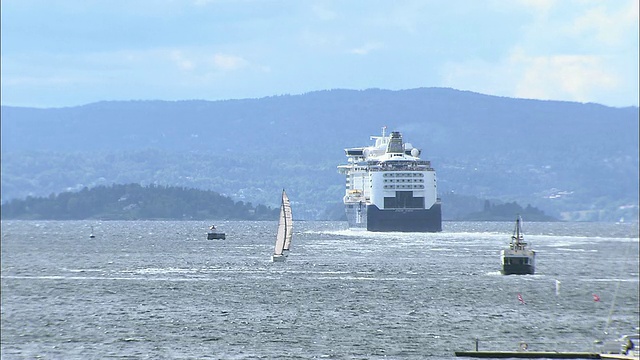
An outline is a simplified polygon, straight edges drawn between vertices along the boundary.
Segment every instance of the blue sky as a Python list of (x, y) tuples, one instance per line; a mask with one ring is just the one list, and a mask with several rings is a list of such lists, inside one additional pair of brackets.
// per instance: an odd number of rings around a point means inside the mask
[(103, 100), (211, 100), (253, 98), (339, 88), (348, 89), (378, 88), (396, 90), (423, 87), (446, 87), (508, 97), (593, 102), (611, 106), (638, 106), (638, 0), (342, 0), (338, 1), (288, 0), (1, 0), (1, 100), (3, 105), (46, 107), (75, 106)]

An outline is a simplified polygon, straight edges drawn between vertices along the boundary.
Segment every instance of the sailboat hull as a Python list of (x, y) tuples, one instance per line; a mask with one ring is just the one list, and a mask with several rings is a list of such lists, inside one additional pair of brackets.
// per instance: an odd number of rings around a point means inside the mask
[(282, 255), (272, 255), (271, 260), (273, 262), (284, 262), (286, 258), (286, 256)]

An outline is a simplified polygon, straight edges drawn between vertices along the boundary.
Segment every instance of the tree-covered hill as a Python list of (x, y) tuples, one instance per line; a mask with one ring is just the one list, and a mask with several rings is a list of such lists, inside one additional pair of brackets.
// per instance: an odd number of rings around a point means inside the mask
[(484, 221), (507, 221), (515, 219), (515, 215), (520, 215), (528, 221), (557, 221), (557, 219), (547, 215), (543, 212), (529, 204), (524, 208), (515, 202), (500, 204), (493, 204), (490, 200), (486, 200), (482, 211), (473, 212), (464, 216), (459, 220)]
[(85, 188), (77, 192), (65, 192), (47, 197), (28, 197), (22, 200), (15, 199), (1, 206), (1, 219), (73, 220), (88, 219), (117, 220), (168, 219), (201, 220), (273, 220), (277, 219), (279, 209), (239, 201), (235, 202), (230, 198), (211, 191), (152, 185), (128, 184), (124, 185), (98, 186), (90, 189)]
[[(236, 201), (212, 191), (167, 186), (130, 184), (114, 185), (107, 186), (101, 185), (92, 188), (84, 188), (78, 191), (69, 191), (44, 197), (28, 197), (24, 199), (14, 199), (1, 206), (0, 214), (2, 219), (43, 220), (76, 220), (91, 219), (116, 220), (276, 220), (279, 209), (261, 205), (254, 206), (251, 202)], [(523, 209), (517, 202), (503, 204), (495, 201), (484, 200), (471, 196), (462, 196), (454, 194), (446, 194), (444, 198), (448, 206), (448, 216), (444, 220), (477, 221), (510, 221), (517, 214), (523, 215), (530, 221), (557, 221), (557, 219), (530, 205)], [(328, 210), (321, 220), (346, 221), (344, 207), (341, 203)], [(294, 218), (299, 213), (295, 211)]]
[(120, 101), (95, 103), (76, 107), (44, 109), (1, 106), (2, 130), (1, 201), (117, 183), (157, 184), (216, 191), (235, 200), (277, 206), (277, 195), (283, 186), (297, 202), (298, 215), (304, 219), (325, 219), (339, 207), (344, 193), (344, 177), (337, 173), (336, 166), (346, 161), (343, 148), (371, 145), (370, 135), (379, 135), (383, 126), (402, 132), (404, 139), (422, 150), (422, 158), (430, 160), (438, 175), (438, 189), (443, 199), (443, 218), (454, 219), (461, 215), (445, 201), (449, 193), (531, 205), (564, 220), (587, 221), (613, 221), (638, 218), (638, 107), (616, 108), (590, 103), (506, 98), (444, 88), (420, 88), (395, 91), (378, 89), (317, 91), (305, 94), (219, 101)]

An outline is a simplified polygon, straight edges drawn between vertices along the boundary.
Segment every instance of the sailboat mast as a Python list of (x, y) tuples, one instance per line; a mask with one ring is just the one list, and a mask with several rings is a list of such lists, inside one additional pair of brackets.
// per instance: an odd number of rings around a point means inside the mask
[(285, 197), (286, 195), (284, 189), (283, 190), (281, 202), (281, 211), (283, 215), (284, 231), (284, 237), (283, 235), (284, 240), (283, 245), (283, 249), (287, 248), (286, 247), (286, 240), (288, 233), (287, 222), (287, 218), (285, 202)]
[(283, 189), (281, 202), (283, 218), (282, 217), (283, 223), (284, 232), (283, 237), (283, 249), (287, 249), (287, 245), (286, 241), (288, 233), (288, 226), (287, 205), (287, 201), (288, 199), (284, 189)]

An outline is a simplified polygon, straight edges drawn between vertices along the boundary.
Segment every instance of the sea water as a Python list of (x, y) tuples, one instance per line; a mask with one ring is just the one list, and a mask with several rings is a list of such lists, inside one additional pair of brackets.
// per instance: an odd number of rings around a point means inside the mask
[(513, 226), (512, 222), (444, 222), (442, 233), (376, 233), (349, 230), (344, 222), (296, 222), (290, 255), (284, 263), (271, 263), (277, 222), (216, 222), (218, 228), (226, 233), (226, 240), (206, 240), (209, 223), (188, 221), (2, 221), (1, 336), (1, 359), (356, 359), (454, 359), (454, 350), (474, 350), (476, 338), (480, 350), (516, 350), (525, 341), (531, 350), (594, 351), (594, 340), (610, 340), (635, 331), (639, 324), (638, 223), (524, 223), (525, 239), (537, 253), (536, 275), (500, 276), (500, 250), (509, 244)]

